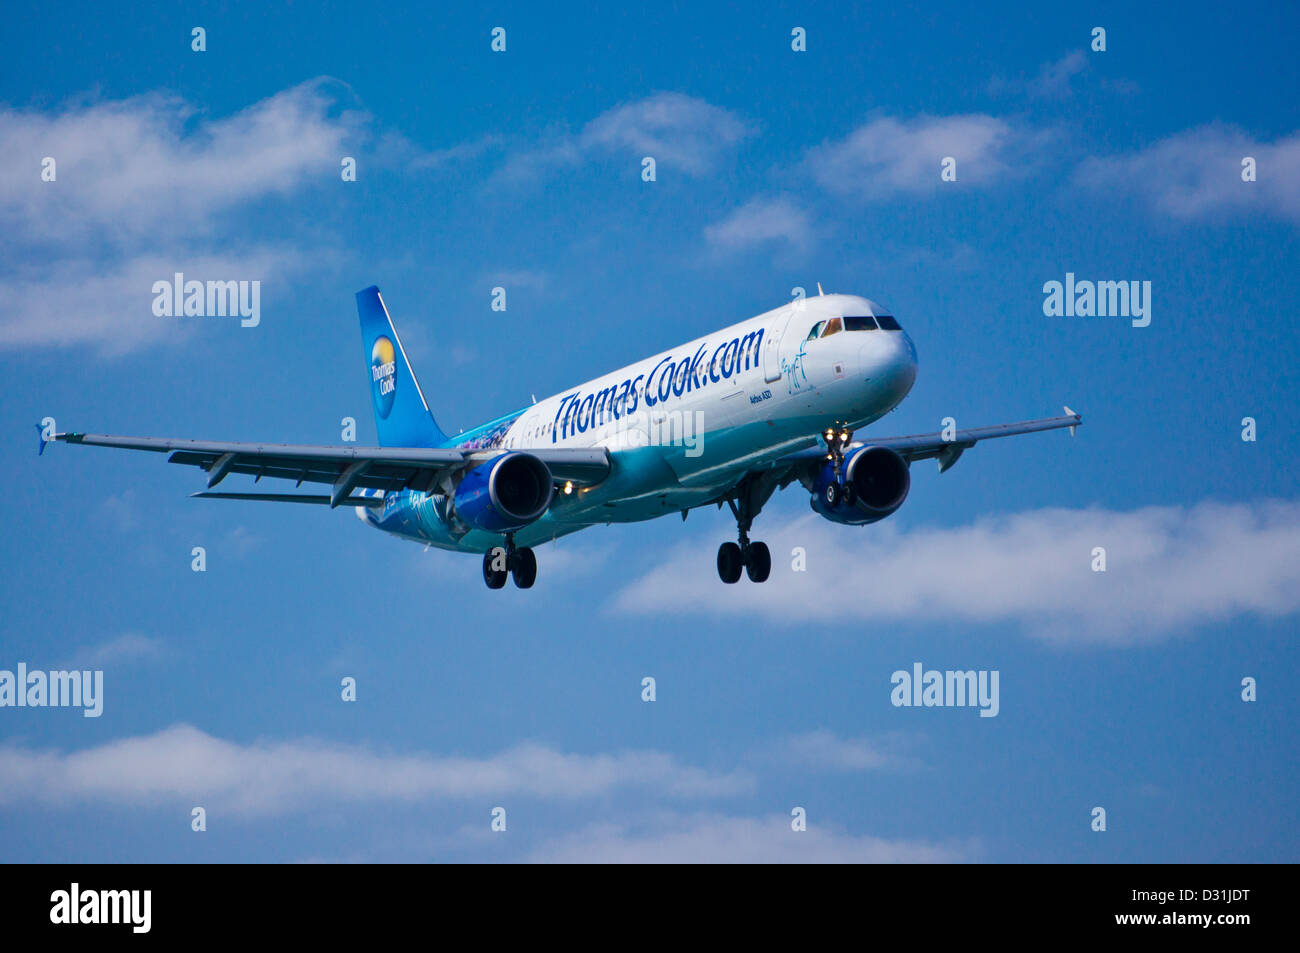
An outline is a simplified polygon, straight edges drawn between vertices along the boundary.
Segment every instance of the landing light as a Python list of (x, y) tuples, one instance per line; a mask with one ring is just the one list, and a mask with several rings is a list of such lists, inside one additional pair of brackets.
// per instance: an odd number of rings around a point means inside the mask
[(564, 486), (563, 491), (566, 495), (571, 495), (573, 491), (573, 485), (572, 481), (566, 481)]

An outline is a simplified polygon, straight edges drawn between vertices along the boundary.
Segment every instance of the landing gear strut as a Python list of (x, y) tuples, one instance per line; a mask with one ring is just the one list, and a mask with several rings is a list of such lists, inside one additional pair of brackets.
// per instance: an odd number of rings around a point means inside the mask
[(768, 546), (760, 541), (749, 541), (748, 534), (754, 519), (774, 489), (774, 485), (747, 480), (738, 485), (735, 495), (726, 500), (737, 521), (738, 542), (725, 542), (720, 546), (717, 557), (717, 567), (719, 576), (724, 583), (733, 584), (740, 579), (742, 568), (752, 582), (761, 583), (768, 579), (771, 569), (771, 556)]
[(844, 452), (852, 442), (853, 432), (845, 425), (838, 425), (829, 428), (822, 434), (828, 449), (827, 459), (832, 463), (834, 478), (823, 490), (823, 502), (829, 508), (833, 508), (841, 503), (850, 507), (855, 501), (856, 494), (853, 484), (845, 481), (843, 468)]
[(533, 586), (537, 573), (537, 561), (533, 550), (528, 547), (515, 547), (513, 534), (507, 534), (505, 547), (497, 546), (485, 553), (483, 561), (483, 574), (485, 582), (489, 589), (500, 589), (504, 587), (508, 575), (512, 576), (517, 588), (526, 589)]

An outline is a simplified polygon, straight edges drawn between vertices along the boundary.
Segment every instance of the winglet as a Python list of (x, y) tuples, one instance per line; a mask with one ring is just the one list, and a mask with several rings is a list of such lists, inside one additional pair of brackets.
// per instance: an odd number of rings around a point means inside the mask
[[(1064, 406), (1064, 410), (1067, 415), (1078, 418), (1080, 416), (1067, 406)], [(1068, 429), (1072, 438), (1075, 434), (1075, 426), (1071, 425)]]
[(39, 423), (35, 425), (38, 431), (39, 439), (38, 455), (43, 455), (44, 448), (49, 444), (56, 441), (73, 442), (80, 442), (80, 435), (76, 433), (51, 433), (50, 439), (46, 439), (44, 424)]

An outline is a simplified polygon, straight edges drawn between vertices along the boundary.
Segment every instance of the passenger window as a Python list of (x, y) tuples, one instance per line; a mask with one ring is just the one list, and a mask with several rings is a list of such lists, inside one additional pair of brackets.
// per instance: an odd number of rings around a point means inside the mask
[(809, 333), (806, 339), (808, 341), (814, 340), (820, 336), (821, 332), (825, 325), (826, 321), (822, 321), (815, 324)]
[(830, 336), (843, 330), (843, 324), (841, 318), (834, 318), (827, 321), (822, 337)]

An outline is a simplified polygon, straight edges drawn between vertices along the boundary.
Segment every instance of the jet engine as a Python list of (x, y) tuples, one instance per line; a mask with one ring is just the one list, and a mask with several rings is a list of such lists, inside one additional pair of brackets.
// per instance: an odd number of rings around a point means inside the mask
[(454, 511), (461, 521), (479, 530), (496, 533), (512, 532), (535, 521), (545, 513), (551, 502), (554, 488), (552, 474), (544, 461), (528, 453), (516, 452), (505, 454), (469, 470), (457, 485), (454, 496)]
[(904, 502), (910, 489), (909, 464), (897, 453), (889, 448), (866, 446), (846, 455), (843, 462), (843, 480), (837, 479), (833, 464), (828, 460), (816, 475), (811, 486), (811, 507), (820, 515), (836, 523), (851, 525), (863, 525), (875, 522), (892, 515)]

